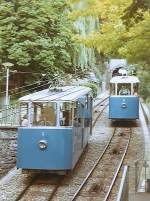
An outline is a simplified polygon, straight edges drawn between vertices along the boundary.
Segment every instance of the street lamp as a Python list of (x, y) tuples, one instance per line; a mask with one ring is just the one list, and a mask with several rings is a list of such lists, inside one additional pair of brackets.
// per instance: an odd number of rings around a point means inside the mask
[(6, 70), (6, 91), (5, 104), (7, 109), (8, 109), (9, 103), (9, 98), (8, 94), (9, 86), (9, 68), (14, 66), (15, 65), (9, 62), (6, 62), (2, 64), (5, 68)]

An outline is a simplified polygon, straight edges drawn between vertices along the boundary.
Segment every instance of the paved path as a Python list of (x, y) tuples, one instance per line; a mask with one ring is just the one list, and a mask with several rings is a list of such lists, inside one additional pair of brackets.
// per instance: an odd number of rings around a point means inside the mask
[[(145, 144), (145, 154), (144, 159), (146, 162), (146, 169), (143, 167), (141, 171), (140, 180), (138, 188), (138, 193), (137, 193), (130, 195), (130, 197), (129, 201), (150, 201), (150, 193), (146, 193), (146, 191), (147, 185), (146, 180), (150, 178), (150, 131), (148, 126), (149, 116), (147, 116), (147, 118), (146, 119), (142, 111), (141, 106), (140, 109), (140, 118), (141, 126), (143, 131), (143, 135)], [(144, 104), (144, 112), (146, 115), (150, 115), (149, 110)], [(146, 177), (145, 178), (145, 173), (146, 173)], [(146, 170), (146, 172), (144, 171)]]

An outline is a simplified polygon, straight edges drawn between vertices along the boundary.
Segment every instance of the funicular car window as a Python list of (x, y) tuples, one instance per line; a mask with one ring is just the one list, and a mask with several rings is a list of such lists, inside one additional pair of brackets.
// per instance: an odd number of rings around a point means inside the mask
[(115, 84), (111, 84), (110, 87), (110, 93), (111, 95), (115, 95)]
[(134, 83), (133, 86), (133, 95), (138, 95), (138, 83)]
[(73, 107), (73, 103), (71, 102), (64, 102), (60, 103), (60, 126), (72, 126), (72, 119)]
[(56, 126), (56, 104), (55, 102), (51, 102), (45, 103), (37, 102), (39, 103), (33, 103), (33, 120), (32, 125), (35, 126)]
[(117, 93), (119, 95), (131, 95), (131, 84), (129, 83), (120, 83), (118, 84)]
[(90, 98), (88, 93), (86, 96), (86, 108), (88, 111), (88, 106), (89, 100)]
[(83, 98), (78, 102), (78, 115), (79, 113), (78, 120), (78, 127), (84, 128), (85, 116), (84, 112), (85, 110), (86, 104), (85, 106), (85, 102), (84, 99), (85, 101), (85, 96), (81, 97)]
[(75, 103), (74, 101), (73, 108), (74, 112), (72, 113), (74, 114), (73, 119), (73, 125), (74, 127), (78, 127), (78, 101), (76, 101)]
[(23, 126), (28, 126), (28, 103), (21, 103), (20, 106), (20, 125)]

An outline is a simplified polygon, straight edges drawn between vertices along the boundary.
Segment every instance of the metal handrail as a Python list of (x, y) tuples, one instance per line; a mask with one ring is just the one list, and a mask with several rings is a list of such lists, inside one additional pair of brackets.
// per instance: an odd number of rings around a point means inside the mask
[[(125, 201), (124, 198), (124, 193), (126, 189), (125, 190), (126, 186), (126, 182), (128, 181), (128, 167), (127, 164), (124, 168), (124, 169), (121, 181), (119, 190), (116, 201)], [(126, 200), (127, 201), (128, 197), (128, 195)]]

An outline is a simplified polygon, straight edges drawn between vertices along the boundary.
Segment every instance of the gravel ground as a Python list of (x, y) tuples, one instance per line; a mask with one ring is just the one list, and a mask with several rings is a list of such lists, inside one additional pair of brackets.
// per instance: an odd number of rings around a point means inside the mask
[[(138, 165), (137, 171), (140, 176), (140, 170), (143, 164), (144, 158), (144, 140), (140, 124), (139, 120), (138, 120), (135, 122), (131, 123), (132, 129), (132, 135), (130, 143), (126, 157), (124, 161), (124, 165), (128, 165), (129, 167), (129, 195), (135, 193), (136, 189), (135, 183), (136, 185), (136, 179), (135, 175), (136, 171), (136, 161)], [(119, 186), (120, 184), (123, 171), (123, 167), (119, 175), (119, 179), (117, 181), (109, 199), (109, 201), (116, 201), (117, 194), (115, 193), (119, 191)]]

